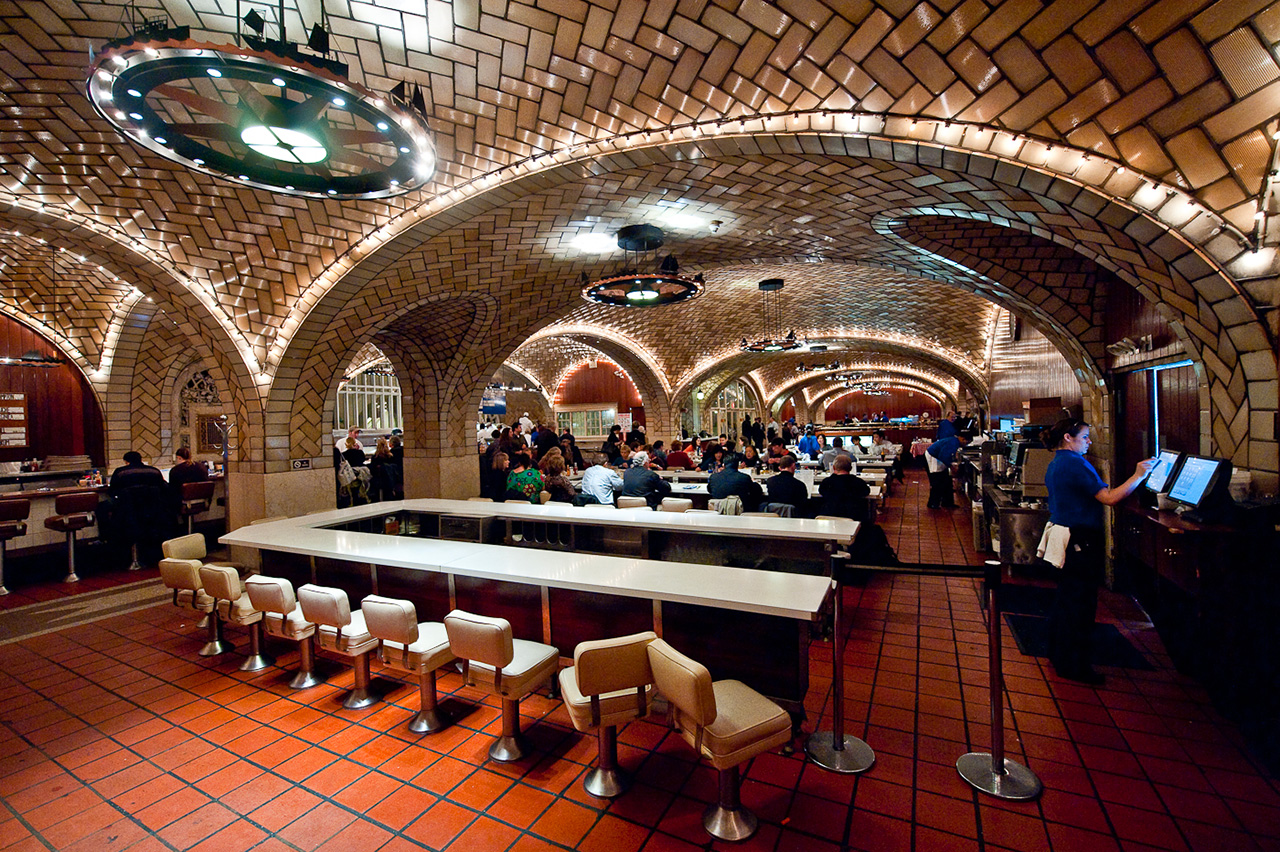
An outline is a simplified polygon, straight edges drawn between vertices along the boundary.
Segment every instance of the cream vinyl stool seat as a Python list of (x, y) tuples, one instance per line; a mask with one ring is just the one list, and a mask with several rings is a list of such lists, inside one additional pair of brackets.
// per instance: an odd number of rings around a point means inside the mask
[(655, 632), (647, 631), (629, 636), (580, 643), (574, 651), (574, 666), (561, 670), (559, 677), (562, 697), (575, 729), (584, 733), (596, 732), (599, 746), (597, 766), (584, 777), (583, 787), (589, 794), (602, 798), (611, 798), (621, 795), (631, 786), (631, 778), (617, 766), (617, 727), (648, 715), (653, 691), (653, 676), (646, 647), (657, 638)]
[(79, 581), (76, 571), (75, 558), (76, 531), (95, 525), (98, 494), (94, 491), (83, 491), (59, 495), (55, 499), (55, 514), (44, 519), (44, 525), (48, 529), (66, 534), (68, 546), (68, 572), (63, 581), (70, 583)]
[(452, 653), (461, 661), (464, 682), (498, 696), (502, 701), (502, 734), (489, 748), (489, 755), (494, 761), (509, 762), (521, 759), (525, 754), (519, 725), (519, 700), (555, 675), (560, 653), (555, 647), (531, 641), (513, 639), (510, 623), (506, 619), (485, 617), (455, 609), (445, 617), (444, 622)]
[(704, 811), (703, 824), (708, 833), (719, 840), (743, 841), (755, 833), (758, 823), (757, 818), (741, 805), (739, 766), (754, 756), (787, 743), (793, 738), (790, 716), (773, 702), (739, 681), (725, 680), (714, 682), (704, 666), (677, 651), (660, 638), (646, 646), (657, 689), (672, 706), (672, 721), (686, 741), (719, 772), (719, 799)]
[(660, 505), (660, 511), (682, 513), (691, 510), (693, 506), (693, 500), (686, 498), (682, 498), (664, 497)]
[(174, 606), (202, 614), (206, 617), (201, 625), (209, 630), (205, 646), (198, 652), (202, 656), (214, 656), (231, 649), (230, 645), (223, 641), (220, 632), (220, 622), (211, 615), (217, 602), (205, 592), (200, 574), (206, 550), (204, 537), (200, 533), (168, 540), (162, 543), (162, 557), (159, 566), (162, 581), (166, 587), (172, 589)]
[(315, 639), (320, 648), (351, 659), (355, 676), (355, 684), (344, 700), (343, 707), (347, 709), (361, 709), (376, 703), (377, 699), (370, 694), (370, 656), (378, 647), (379, 641), (368, 632), (363, 613), (359, 610), (352, 612), (346, 592), (341, 589), (305, 584), (296, 591), (304, 619), (316, 625)]
[(238, 571), (234, 567), (223, 565), (205, 565), (199, 569), (200, 577), (206, 593), (217, 602), (211, 616), (218, 621), (248, 628), (250, 639), (250, 652), (240, 667), (240, 671), (251, 672), (259, 671), (275, 664), (275, 659), (262, 651), (262, 623), (265, 615), (253, 606), (250, 596), (242, 587)]
[(369, 633), (381, 641), (380, 657), (385, 666), (416, 675), (419, 681), (420, 710), (408, 726), (413, 733), (432, 733), (447, 727), (447, 723), (439, 716), (436, 686), (436, 670), (455, 660), (444, 625), (437, 622), (418, 622), (415, 606), (409, 601), (368, 595), (361, 604)]
[(617, 499), (617, 506), (619, 509), (634, 508), (648, 508), (647, 502), (644, 497), (626, 496), (619, 496)]
[(299, 669), (288, 685), (293, 689), (305, 689), (324, 682), (315, 672), (313, 639), (316, 629), (315, 625), (305, 619), (299, 606), (291, 583), (286, 579), (256, 575), (246, 578), (244, 584), (253, 608), (263, 613), (263, 625), (267, 634), (297, 643), (300, 656)]
[(10, 594), (4, 584), (5, 550), (8, 541), (26, 534), (27, 530), (27, 519), (30, 513), (30, 500), (26, 498), (5, 498), (0, 501), (0, 596)]

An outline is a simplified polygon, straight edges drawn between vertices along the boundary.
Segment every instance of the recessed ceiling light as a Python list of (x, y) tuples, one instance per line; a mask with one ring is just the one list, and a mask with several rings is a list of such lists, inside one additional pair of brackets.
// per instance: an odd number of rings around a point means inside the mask
[(573, 239), (571, 244), (581, 252), (603, 254), (617, 251), (617, 241), (614, 235), (602, 233), (588, 233), (579, 235)]
[(332, 102), (335, 106), (342, 107), (346, 105), (345, 99), (341, 97), (333, 97)]
[(207, 74), (212, 77), (219, 78), (222, 76), (222, 72), (215, 68), (207, 68)]
[(286, 81), (282, 78), (276, 77), (272, 79), (272, 84), (278, 87), (286, 87)]
[(384, 121), (380, 121), (375, 125), (379, 130), (386, 131), (389, 127), (388, 123)]
[(141, 93), (138, 89), (131, 88), (127, 90), (127, 94), (135, 98), (141, 98)]

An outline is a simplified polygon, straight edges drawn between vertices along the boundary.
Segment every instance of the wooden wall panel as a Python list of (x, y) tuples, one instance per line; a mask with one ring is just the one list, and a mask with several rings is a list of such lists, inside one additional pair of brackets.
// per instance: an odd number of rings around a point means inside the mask
[(1182, 452), (1198, 453), (1200, 445), (1199, 424), (1199, 394), (1196, 374), (1192, 364), (1155, 372), (1156, 393), (1159, 409), (1159, 444), (1161, 448)]
[(1181, 343), (1154, 305), (1143, 298), (1138, 292), (1123, 281), (1113, 278), (1107, 282), (1105, 324), (1105, 343), (1112, 344), (1127, 337), (1139, 344), (1142, 337), (1149, 335), (1152, 339), (1152, 349), (1132, 355), (1108, 356), (1108, 369), (1126, 368), (1159, 361), (1184, 351)]
[(794, 398), (788, 398), (781, 407), (777, 418), (780, 423), (784, 423), (796, 416), (796, 410), (794, 402)]
[(1155, 448), (1151, 428), (1152, 417), (1151, 396), (1151, 373), (1146, 370), (1119, 375), (1117, 383), (1117, 400), (1119, 429), (1116, 436), (1117, 472), (1127, 476), (1139, 460), (1149, 457)]
[(630, 412), (637, 423), (644, 423), (643, 403), (639, 393), (627, 375), (617, 365), (601, 359), (594, 368), (582, 364), (564, 379), (557, 390), (555, 401), (556, 405), (603, 404), (612, 405), (618, 412)]
[(1082, 397), (1079, 382), (1066, 360), (1045, 337), (1025, 323), (1021, 324), (1020, 339), (1014, 339), (1011, 318), (1007, 311), (1001, 310), (998, 318), (990, 370), (989, 418), (1023, 417), (1023, 402), (1035, 398), (1060, 397), (1063, 407), (1078, 415), (1082, 408)]
[(850, 417), (866, 420), (871, 414), (883, 411), (891, 418), (914, 415), (927, 414), (936, 419), (941, 413), (939, 403), (921, 393), (896, 388), (889, 390), (888, 396), (868, 396), (860, 391), (855, 391), (836, 400), (826, 407), (824, 419), (829, 422)]
[(0, 461), (19, 461), (56, 455), (89, 455), (96, 465), (104, 464), (104, 430), (102, 413), (89, 385), (80, 372), (62, 356), (55, 346), (27, 327), (5, 316), (0, 316), (0, 358), (19, 358), (25, 353), (33, 351), (43, 356), (60, 358), (61, 363), (54, 367), (32, 367), (0, 364), (0, 393), (25, 393), (28, 405), (28, 431), (30, 446), (26, 448), (0, 448)]

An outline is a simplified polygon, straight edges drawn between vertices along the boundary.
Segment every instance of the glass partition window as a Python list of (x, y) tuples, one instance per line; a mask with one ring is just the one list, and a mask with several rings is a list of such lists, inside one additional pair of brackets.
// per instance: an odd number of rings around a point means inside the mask
[(742, 421), (747, 415), (756, 416), (759, 412), (753, 392), (739, 380), (727, 385), (718, 395), (709, 412), (712, 435), (724, 434), (737, 435), (741, 430)]
[(558, 430), (569, 429), (578, 441), (586, 438), (604, 438), (616, 419), (616, 408), (607, 406), (589, 406), (575, 407), (556, 408), (556, 419)]
[(388, 432), (393, 429), (404, 429), (400, 386), (394, 374), (389, 371), (369, 370), (344, 383), (338, 390), (335, 411), (335, 429), (344, 430), (355, 428)]

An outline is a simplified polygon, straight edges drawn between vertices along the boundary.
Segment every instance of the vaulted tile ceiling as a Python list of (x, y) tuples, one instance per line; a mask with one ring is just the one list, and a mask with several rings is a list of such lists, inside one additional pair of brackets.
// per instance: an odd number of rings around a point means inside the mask
[[(949, 373), (970, 387), (981, 379), (992, 306), (1008, 293), (888, 234), (902, 207), (968, 209), (995, 203), (993, 189), (939, 168), (812, 150), (790, 154), (758, 136), (759, 155), (631, 156), (634, 166), (598, 174), (582, 163), (574, 178), (477, 204), (462, 200), (432, 227), (380, 254), (381, 230), (394, 218), (526, 158), (624, 134), (702, 121), (731, 134), (738, 119), (803, 110), (850, 110), (1003, 128), (1035, 137), (1052, 165), (1054, 144), (1083, 149), (1183, 191), (1245, 234), (1252, 233), (1280, 104), (1280, 6), (1232, 0), (1058, 0), (876, 0), (705, 0), (638, 2), (428, 0), (403, 5), (330, 0), (325, 5), (334, 46), (356, 81), (381, 92), (404, 80), (422, 84), (441, 164), (434, 183), (424, 192), (384, 200), (341, 203), (273, 196), (185, 170), (128, 143), (94, 113), (82, 91), (90, 51), (127, 32), (132, 8), (121, 2), (0, 3), (0, 200), (17, 206), (0, 211), (0, 304), (19, 319), (59, 312), (51, 325), (92, 364), (132, 301), (147, 296), (204, 336), (225, 338), (252, 374), (269, 376), (305, 317), (346, 274), (353, 306), (360, 288), (426, 280), (442, 293), (481, 292), (507, 317), (491, 346), (544, 378), (562, 374), (567, 359), (606, 349), (633, 348), (670, 389), (754, 372), (763, 387), (781, 386), (794, 358), (775, 369), (766, 358), (736, 354), (735, 342), (759, 327), (757, 280), (783, 277), (788, 329), (854, 352), (882, 349), (904, 366)], [(577, 297), (577, 275), (608, 271), (614, 260), (574, 250), (571, 239), (640, 221), (663, 225), (683, 266), (707, 274), (708, 295), (689, 305), (635, 313), (587, 306)], [(466, 344), (466, 325), (481, 309), (479, 301), (407, 317), (390, 306), (367, 319), (390, 334), (427, 335), (442, 361)], [(237, 26), (231, 0), (157, 0), (143, 11), (192, 28), (194, 38), (226, 43)], [(301, 0), (285, 12), (288, 29), (300, 35), (320, 18), (316, 0)], [(55, 243), (77, 259), (58, 269), (58, 297), (46, 279)], [(64, 222), (62, 232), (32, 239), (28, 219), (35, 214)], [(576, 344), (517, 347), (534, 331)], [(114, 241), (147, 260), (130, 264), (101, 245)], [(1010, 220), (1019, 217), (1017, 197), (1000, 201)], [(965, 138), (939, 122), (930, 133)]]

